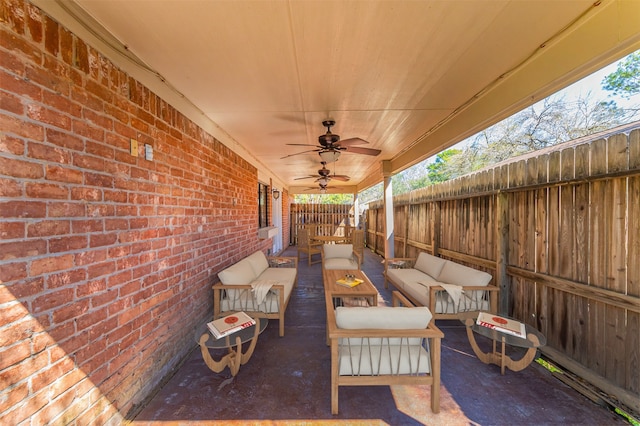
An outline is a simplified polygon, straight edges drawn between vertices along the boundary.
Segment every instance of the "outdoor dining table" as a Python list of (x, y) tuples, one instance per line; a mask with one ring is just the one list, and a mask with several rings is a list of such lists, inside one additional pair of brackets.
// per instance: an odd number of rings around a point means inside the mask
[(348, 243), (350, 242), (350, 238), (344, 236), (322, 235), (317, 235), (312, 237), (312, 240), (319, 242), (328, 243)]

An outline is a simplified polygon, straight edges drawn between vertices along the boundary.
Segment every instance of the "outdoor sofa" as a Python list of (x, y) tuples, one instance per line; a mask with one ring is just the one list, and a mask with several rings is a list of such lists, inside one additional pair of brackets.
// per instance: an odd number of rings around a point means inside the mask
[(218, 273), (219, 282), (213, 285), (214, 297), (214, 319), (218, 318), (233, 312), (243, 311), (252, 316), (279, 320), (279, 335), (284, 337), (285, 312), (294, 287), (297, 286), (297, 257), (267, 257), (262, 251), (258, 251)]
[(465, 266), (421, 251), (417, 258), (393, 258), (385, 261), (384, 284), (386, 289), (390, 283), (410, 300), (415, 306), (428, 306), (436, 319), (462, 319), (466, 312), (487, 311), (497, 314), (498, 287), (490, 284), (492, 276), (488, 273)]

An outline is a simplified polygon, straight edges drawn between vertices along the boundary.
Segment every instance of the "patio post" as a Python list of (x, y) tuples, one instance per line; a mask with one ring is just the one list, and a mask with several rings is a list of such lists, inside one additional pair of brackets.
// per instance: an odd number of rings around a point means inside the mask
[(391, 179), (392, 175), (391, 171), (391, 161), (386, 160), (382, 161), (383, 183), (383, 205), (385, 220), (384, 226), (385, 240), (385, 248), (384, 255), (385, 259), (389, 259), (395, 257), (394, 238), (394, 219), (393, 212), (394, 214), (393, 198), (392, 183)]

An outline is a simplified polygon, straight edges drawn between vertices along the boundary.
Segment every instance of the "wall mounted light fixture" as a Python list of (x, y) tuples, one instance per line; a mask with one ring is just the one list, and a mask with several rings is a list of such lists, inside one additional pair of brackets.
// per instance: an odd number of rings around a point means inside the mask
[(279, 190), (274, 188), (272, 191), (273, 197), (273, 198), (277, 200), (279, 198), (280, 194)]

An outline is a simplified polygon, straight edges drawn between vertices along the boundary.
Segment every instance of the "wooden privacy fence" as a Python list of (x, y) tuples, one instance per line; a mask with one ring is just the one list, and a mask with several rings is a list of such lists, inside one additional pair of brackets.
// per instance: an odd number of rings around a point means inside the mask
[[(445, 183), (428, 187), (394, 198), (394, 241), (396, 257), (412, 257), (422, 250), (490, 272), (501, 289), (500, 308), (502, 312), (534, 326), (547, 337), (547, 346), (541, 350), (557, 362), (611, 394), (636, 411), (640, 410), (640, 243), (640, 121), (609, 132), (555, 146)], [(384, 255), (384, 207), (379, 203), (369, 207), (365, 217), (368, 245), (377, 252)]]
[(291, 216), (290, 221), (291, 230), (290, 235), (290, 243), (296, 246), (298, 231), (306, 227), (313, 227), (316, 235), (349, 236), (354, 223), (354, 206), (350, 204), (292, 204), (290, 211)]

